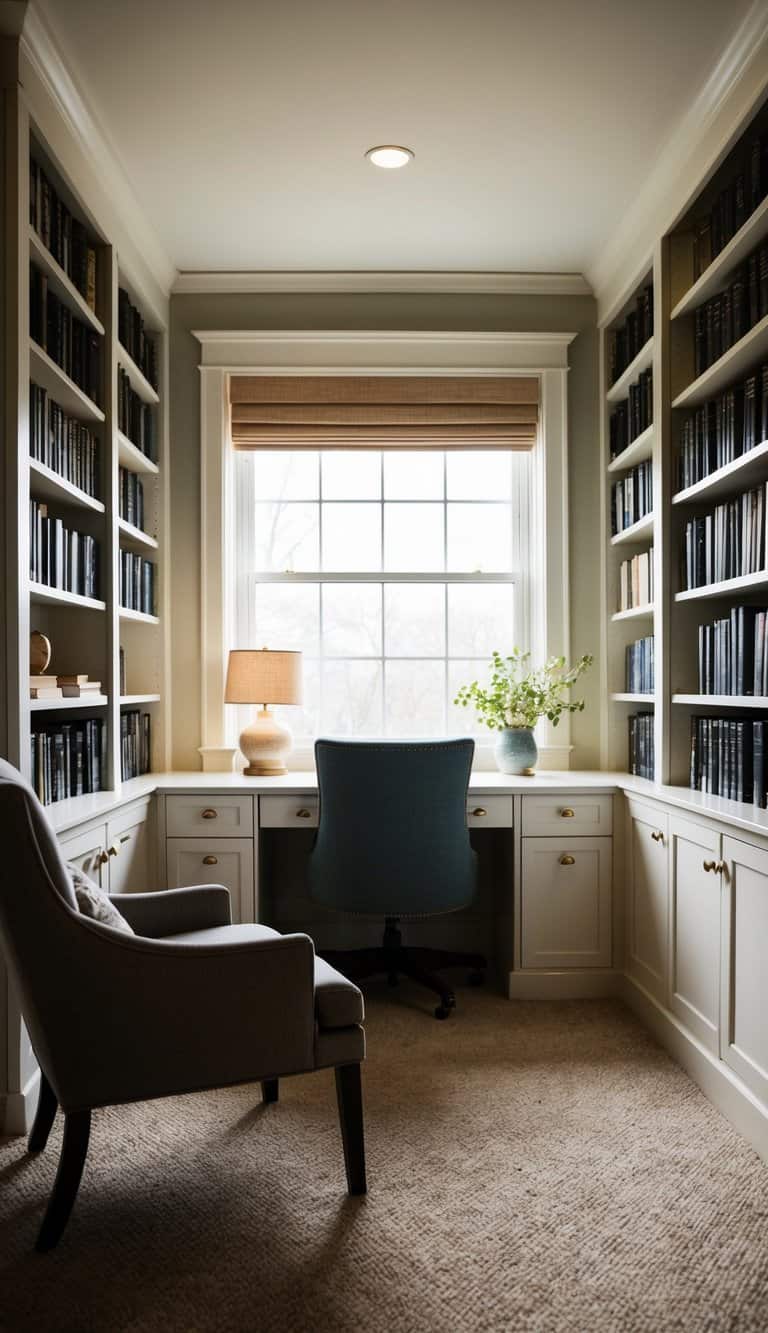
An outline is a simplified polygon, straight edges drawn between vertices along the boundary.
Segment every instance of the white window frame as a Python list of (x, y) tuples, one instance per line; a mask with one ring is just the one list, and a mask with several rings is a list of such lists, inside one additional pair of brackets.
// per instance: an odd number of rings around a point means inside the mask
[[(235, 750), (231, 745), (224, 701), (227, 651), (233, 619), (234, 555), (230, 538), (234, 502), (228, 403), (230, 374), (341, 375), (537, 375), (540, 382), (541, 421), (533, 457), (531, 488), (531, 552), (529, 566), (530, 648), (536, 660), (569, 652), (567, 440), (567, 355), (574, 333), (458, 333), (351, 331), (207, 331), (193, 331), (201, 346), (201, 692), (201, 758), (204, 771), (230, 770)], [(567, 714), (554, 732), (546, 721), (540, 729), (540, 768), (567, 770), (570, 759), (570, 728)], [(493, 766), (490, 746), (478, 747), (476, 767)]]

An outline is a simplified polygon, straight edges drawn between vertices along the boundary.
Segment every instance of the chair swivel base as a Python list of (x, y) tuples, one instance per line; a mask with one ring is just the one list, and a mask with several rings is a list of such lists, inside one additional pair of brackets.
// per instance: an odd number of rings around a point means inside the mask
[(344, 951), (319, 950), (320, 957), (355, 982), (372, 975), (385, 974), (391, 986), (395, 986), (401, 976), (411, 979), (439, 996), (441, 1001), (434, 1011), (436, 1019), (447, 1019), (456, 1005), (455, 994), (450, 984), (437, 974), (439, 968), (464, 967), (470, 969), (469, 984), (482, 984), (488, 961), (481, 954), (404, 946), (396, 918), (387, 918), (382, 945), (378, 947)]

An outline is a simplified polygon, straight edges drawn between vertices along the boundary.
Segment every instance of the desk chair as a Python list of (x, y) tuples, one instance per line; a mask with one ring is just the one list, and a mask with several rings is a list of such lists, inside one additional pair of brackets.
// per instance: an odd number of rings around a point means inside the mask
[(366, 916), (385, 917), (382, 947), (354, 951), (322, 952), (324, 959), (357, 980), (383, 971), (394, 986), (401, 975), (411, 978), (441, 997), (434, 1013), (438, 1019), (447, 1019), (456, 1003), (452, 987), (436, 974), (437, 969), (459, 966), (471, 969), (470, 982), (480, 984), (487, 964), (483, 955), (403, 946), (399, 923), (401, 917), (420, 917), (457, 911), (472, 902), (476, 888), (477, 858), (470, 845), (465, 803), (475, 742), (469, 739), (420, 742), (350, 742), (320, 739), (315, 746), (320, 802), (319, 825), (309, 864), (310, 893), (314, 900), (329, 908)]

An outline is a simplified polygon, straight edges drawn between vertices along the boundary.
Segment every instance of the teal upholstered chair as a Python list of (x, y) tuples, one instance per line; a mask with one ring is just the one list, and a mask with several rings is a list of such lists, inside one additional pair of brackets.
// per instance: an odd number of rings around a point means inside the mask
[(471, 847), (466, 817), (466, 799), (474, 746), (472, 739), (407, 742), (340, 741), (319, 739), (315, 746), (320, 802), (319, 824), (309, 866), (311, 896), (324, 906), (345, 912), (385, 918), (384, 937), (379, 948), (337, 952), (321, 951), (324, 958), (356, 979), (384, 972), (393, 986), (401, 974), (421, 983), (441, 997), (434, 1016), (446, 1019), (456, 1004), (451, 984), (436, 974), (438, 969), (460, 966), (471, 969), (471, 981), (480, 982), (487, 962), (481, 955), (403, 946), (399, 919), (454, 912), (470, 904), (476, 891), (477, 857)]

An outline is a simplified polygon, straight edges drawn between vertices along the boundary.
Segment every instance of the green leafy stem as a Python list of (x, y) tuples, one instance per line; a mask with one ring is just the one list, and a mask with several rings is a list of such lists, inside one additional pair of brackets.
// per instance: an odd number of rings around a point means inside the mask
[(542, 716), (556, 726), (562, 714), (579, 712), (584, 709), (584, 700), (573, 701), (566, 697), (568, 691), (594, 660), (592, 655), (584, 655), (571, 667), (567, 667), (565, 657), (552, 657), (541, 666), (529, 669), (530, 654), (515, 647), (510, 656), (504, 657), (494, 651), (492, 655), (490, 684), (486, 689), (476, 681), (460, 687), (454, 702), (462, 706), (474, 705), (479, 720), (491, 729), (521, 728), (532, 729)]

